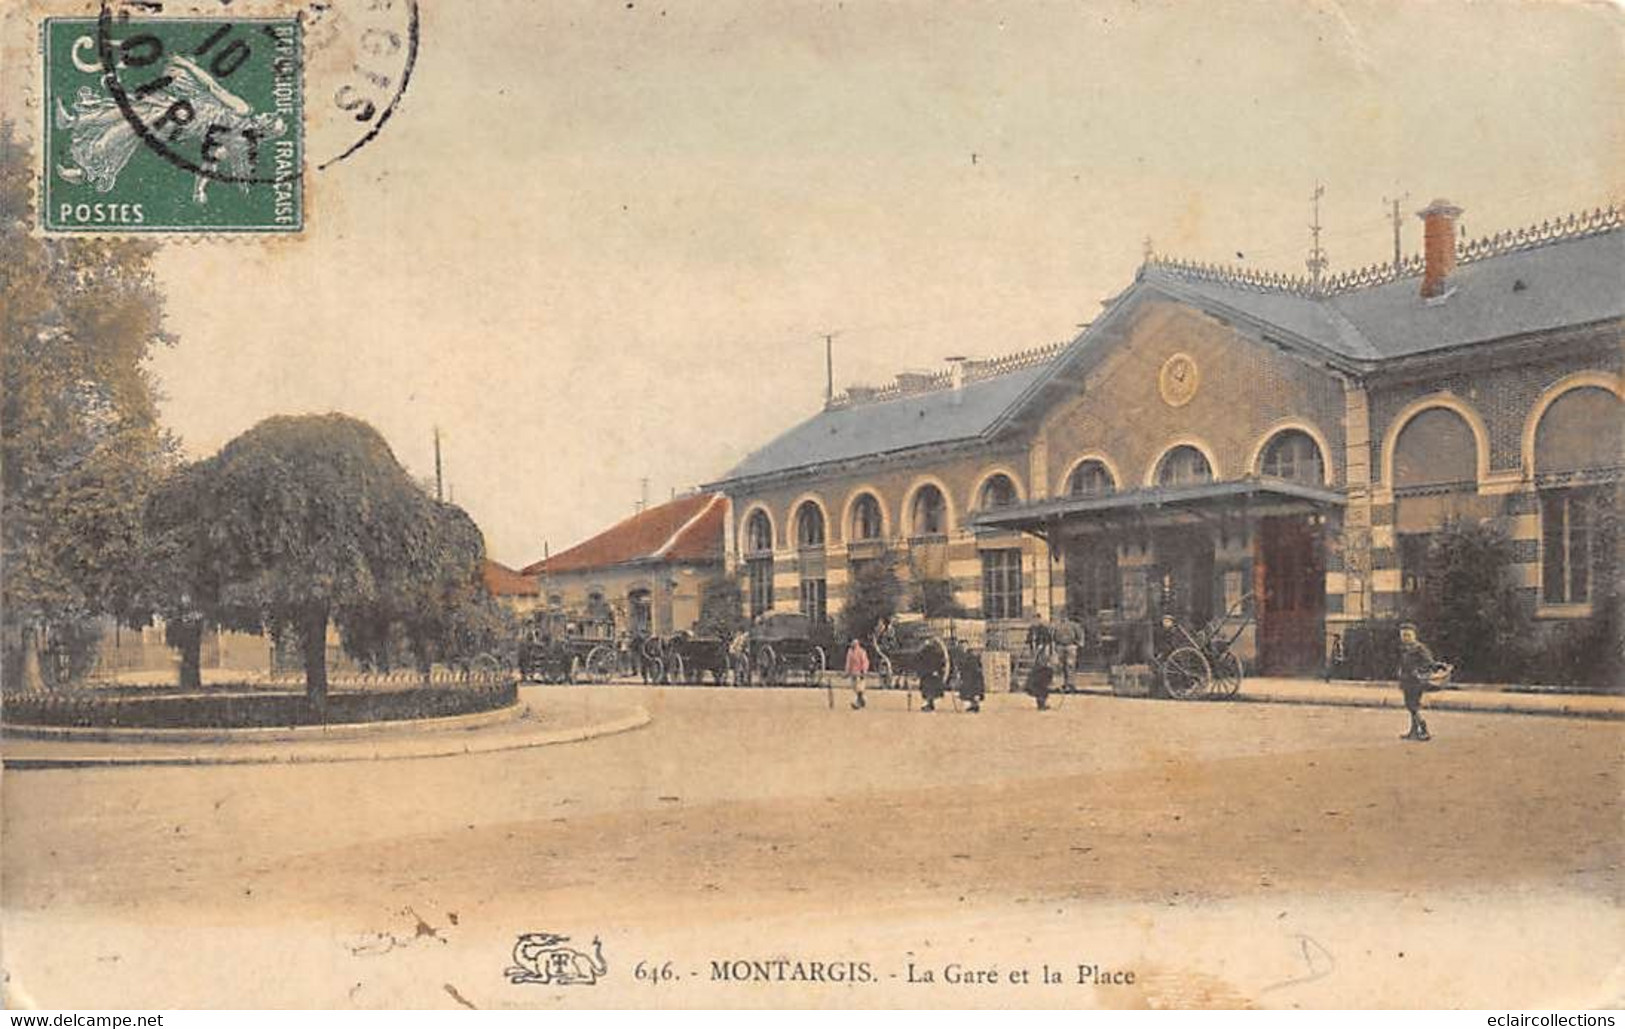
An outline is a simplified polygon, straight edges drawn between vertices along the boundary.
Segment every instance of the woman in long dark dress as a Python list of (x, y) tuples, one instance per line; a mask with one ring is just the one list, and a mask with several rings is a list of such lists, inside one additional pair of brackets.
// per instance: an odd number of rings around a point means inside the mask
[(1038, 710), (1048, 710), (1048, 700), (1052, 687), (1055, 674), (1053, 644), (1045, 643), (1038, 648), (1033, 666), (1027, 678), (1024, 691), (1034, 698)]

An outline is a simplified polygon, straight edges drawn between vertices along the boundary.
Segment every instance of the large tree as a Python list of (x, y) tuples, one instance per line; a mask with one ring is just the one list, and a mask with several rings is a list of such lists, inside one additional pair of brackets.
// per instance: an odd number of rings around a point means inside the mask
[(194, 463), (175, 468), (149, 495), (145, 509), (142, 558), (139, 573), (140, 587), (125, 617), (132, 625), (147, 625), (155, 616), (164, 622), (166, 641), (181, 652), (180, 685), (193, 690), (201, 686), (201, 643), (208, 621), (220, 622), (220, 569), (211, 552), (206, 507), (209, 502), (205, 466)]
[(4, 631), (6, 680), (31, 688), (40, 686), (39, 655), (52, 639), (86, 638), (80, 629), (96, 615), (126, 613), (135, 587), (145, 495), (174, 451), (173, 441), (159, 428), (154, 387), (144, 363), (154, 348), (171, 342), (162, 327), (162, 296), (152, 273), (152, 243), (103, 239), (45, 239), (32, 234), (31, 163), (9, 123), (0, 123), (0, 359), (3, 368), (3, 400), (0, 404), (0, 496), (0, 559), (5, 569), (0, 595)]
[(271, 417), (230, 442), (202, 466), (208, 498), (201, 508), (208, 539), (207, 565), (220, 573), (219, 616), (228, 628), (265, 628), (275, 633), (292, 632), (302, 648), (308, 696), (318, 708), (325, 708), (327, 691), (326, 637), (330, 619), (351, 626), (370, 618), (389, 622), (410, 609), (433, 608), (455, 590), (455, 581), (471, 582), (484, 556), (483, 541), (467, 516), (426, 496), (399, 464), (384, 439), (366, 423), (344, 415)]
[(503, 635), (517, 635), (484, 585), (481, 572), (485, 554), (483, 536), (474, 521), (459, 507), (427, 498), (423, 516), (429, 520), (434, 538), (411, 576), (398, 578), (387, 596), (339, 606), (333, 613), (347, 653), (377, 666), (391, 663), (397, 639), (404, 641), (417, 668), (426, 674), (435, 662), (467, 664), (480, 653), (504, 650)]

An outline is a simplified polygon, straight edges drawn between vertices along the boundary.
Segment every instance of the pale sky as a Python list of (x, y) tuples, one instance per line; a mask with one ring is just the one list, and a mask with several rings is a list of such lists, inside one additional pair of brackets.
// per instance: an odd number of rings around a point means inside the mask
[(156, 359), (168, 422), (199, 457), (271, 413), (341, 410), (376, 424), (414, 474), (432, 475), (432, 427), (442, 427), (448, 483), (485, 531), (492, 557), (517, 566), (558, 551), (630, 513), (645, 475), (653, 501), (721, 475), (750, 449), (819, 409), (824, 391), (823, 330), (836, 330), (836, 383), (882, 383), (904, 367), (938, 367), (947, 354), (993, 355), (1068, 338), (1131, 280), (1148, 235), (1159, 253), (1302, 273), (1314, 182), (1324, 182), (1323, 241), (1334, 271), (1387, 259), (1392, 243), (1383, 198), (1405, 193), (1405, 252), (1420, 249), (1419, 209), (1437, 195), (1457, 202), (1473, 237), (1625, 197), (1625, 20), (1614, 6), (1534, 3), (1025, 3), (517, 2), (422, 0), (422, 48), (412, 85), (390, 125), (352, 159), (309, 177), (307, 232), (297, 239), (184, 243), (159, 259), (179, 346)]

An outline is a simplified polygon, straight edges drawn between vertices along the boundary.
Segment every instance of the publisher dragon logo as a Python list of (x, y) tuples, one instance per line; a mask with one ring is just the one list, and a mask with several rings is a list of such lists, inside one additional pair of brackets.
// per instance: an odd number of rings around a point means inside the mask
[(512, 951), (513, 965), (504, 970), (511, 984), (576, 985), (595, 985), (598, 979), (607, 974), (608, 967), (603, 957), (601, 941), (594, 935), (589, 952), (567, 946), (570, 937), (544, 932), (532, 932), (519, 935)]

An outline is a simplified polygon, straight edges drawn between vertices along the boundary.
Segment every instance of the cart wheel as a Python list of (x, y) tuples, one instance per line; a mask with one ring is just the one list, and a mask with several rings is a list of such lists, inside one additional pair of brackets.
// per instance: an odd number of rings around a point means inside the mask
[(763, 645), (757, 652), (752, 665), (753, 679), (764, 685), (777, 685), (780, 671), (778, 657), (771, 645)]
[(667, 682), (668, 667), (662, 659), (656, 658), (644, 658), (643, 667), (645, 675), (644, 681), (648, 684), (663, 684)]
[(1205, 656), (1196, 647), (1184, 646), (1173, 650), (1162, 663), (1161, 671), (1164, 688), (1169, 696), (1176, 699), (1187, 700), (1201, 696), (1208, 688), (1211, 678), (1211, 669)]
[(584, 667), (584, 677), (590, 682), (607, 683), (613, 679), (618, 668), (618, 656), (614, 648), (602, 645), (594, 647), (587, 656)]
[(665, 663), (665, 682), (675, 685), (690, 682), (689, 674), (690, 670), (686, 667), (680, 654), (672, 653), (668, 657)]
[(1244, 676), (1244, 662), (1232, 651), (1226, 650), (1211, 659), (1214, 695), (1220, 698), (1232, 698), (1239, 692)]
[(826, 660), (827, 656), (823, 648), (815, 645), (808, 655), (807, 667), (808, 677), (811, 684), (816, 685), (820, 683), (827, 668)]

